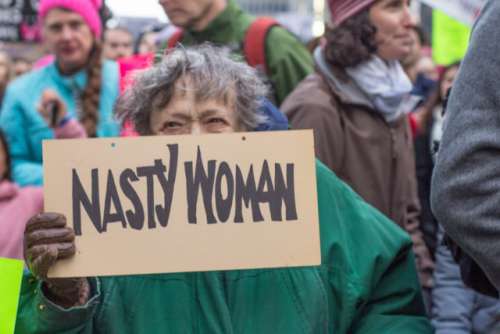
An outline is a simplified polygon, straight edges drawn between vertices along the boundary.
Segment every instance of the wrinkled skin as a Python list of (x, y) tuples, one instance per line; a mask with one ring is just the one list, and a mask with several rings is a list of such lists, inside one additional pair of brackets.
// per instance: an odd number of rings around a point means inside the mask
[(82, 305), (87, 301), (90, 290), (88, 282), (86, 278), (73, 278), (53, 279), (47, 278), (48, 271), (58, 260), (70, 258), (75, 254), (75, 235), (73, 229), (67, 226), (66, 219), (63, 215), (52, 213), (44, 213), (32, 217), (27, 223), (24, 236), (24, 255), (30, 271), (37, 277), (43, 280), (45, 284), (43, 288), (48, 298), (55, 303), (64, 307), (69, 307), (78, 305)]

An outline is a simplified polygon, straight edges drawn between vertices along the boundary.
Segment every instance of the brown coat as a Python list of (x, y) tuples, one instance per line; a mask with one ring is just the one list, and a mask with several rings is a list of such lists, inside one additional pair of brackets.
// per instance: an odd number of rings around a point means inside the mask
[(426, 287), (430, 287), (433, 264), (423, 240), (419, 225), (420, 206), (418, 198), (412, 137), (407, 117), (403, 116), (392, 124), (387, 123), (383, 117), (371, 107), (371, 103), (355, 85), (340, 72), (337, 77), (343, 77), (343, 81), (337, 80), (329, 81), (320, 74), (314, 74), (306, 78), (286, 100), (282, 106), (282, 110), (288, 117), (292, 127), (296, 129), (314, 129), (316, 156), (349, 185), (365, 200), (390, 218), (409, 233), (412, 238), (422, 283)]

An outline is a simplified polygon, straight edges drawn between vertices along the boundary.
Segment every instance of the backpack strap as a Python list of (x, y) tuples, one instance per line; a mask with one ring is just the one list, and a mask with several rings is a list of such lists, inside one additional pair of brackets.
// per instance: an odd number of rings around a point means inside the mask
[(168, 52), (168, 50), (175, 48), (180, 41), (182, 40), (184, 33), (184, 32), (182, 29), (178, 29), (178, 30), (174, 32), (170, 38), (167, 43), (167, 48), (166, 46), (165, 52)]
[(255, 68), (262, 69), (266, 74), (268, 70), (266, 58), (266, 39), (269, 32), (273, 27), (279, 25), (278, 21), (271, 17), (258, 17), (250, 25), (245, 34), (245, 38), (243, 42), (243, 53), (249, 65)]
[[(265, 73), (267, 73), (266, 50), (266, 39), (269, 32), (274, 26), (279, 26), (278, 21), (271, 17), (259, 17), (252, 22), (246, 31), (243, 43), (243, 53), (248, 64), (253, 67), (263, 69)], [(176, 47), (178, 43), (182, 40), (184, 33), (183, 29), (179, 29), (171, 36), (167, 43), (166, 52), (171, 49)]]

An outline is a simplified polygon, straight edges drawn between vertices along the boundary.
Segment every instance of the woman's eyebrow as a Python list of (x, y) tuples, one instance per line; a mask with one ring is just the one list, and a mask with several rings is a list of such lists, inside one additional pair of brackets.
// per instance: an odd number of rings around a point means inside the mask
[(221, 116), (226, 116), (228, 115), (224, 112), (218, 109), (207, 109), (200, 113), (200, 118), (204, 118), (214, 116), (216, 115)]
[(175, 112), (170, 114), (167, 116), (174, 118), (178, 118), (184, 120), (189, 120), (193, 117), (188, 113), (179, 112)]

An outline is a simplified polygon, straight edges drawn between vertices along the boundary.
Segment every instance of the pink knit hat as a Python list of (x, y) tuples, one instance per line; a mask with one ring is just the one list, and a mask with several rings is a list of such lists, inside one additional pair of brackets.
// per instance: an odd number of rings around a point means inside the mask
[(341, 24), (350, 17), (354, 16), (369, 6), (377, 0), (328, 0), (332, 22), (335, 26), (339, 26)]
[(50, 10), (58, 7), (67, 9), (79, 14), (83, 18), (97, 38), (100, 38), (102, 30), (102, 25), (99, 14), (98, 12), (102, 5), (102, 0), (41, 0), (39, 6), (39, 10), (38, 14), (39, 22), (42, 22), (45, 17)]

